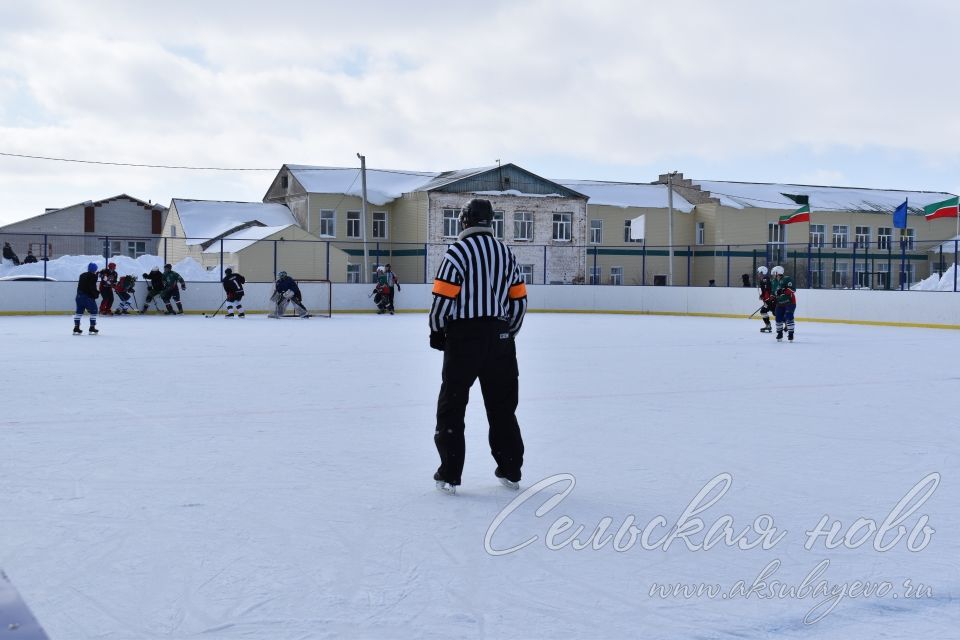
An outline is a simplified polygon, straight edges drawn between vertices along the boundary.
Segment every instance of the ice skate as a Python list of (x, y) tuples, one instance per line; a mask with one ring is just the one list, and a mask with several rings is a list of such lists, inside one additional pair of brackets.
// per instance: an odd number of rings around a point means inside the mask
[(76, 335), (82, 335), (82, 330), (79, 325), (75, 325), (73, 328), (73, 334)]
[(793, 331), (789, 331), (788, 334), (788, 341), (791, 342), (794, 340), (794, 333)]
[(763, 333), (772, 333), (772, 327), (768, 326), (764, 326), (760, 328), (760, 332)]
[(776, 337), (777, 342), (782, 341), (783, 335), (783, 331), (781, 330), (777, 330)]
[(508, 489), (515, 491), (519, 490), (519, 481), (514, 481), (510, 480), (502, 475), (498, 469), (494, 471), (496, 477), (502, 485)]
[(97, 335), (99, 332), (97, 328), (95, 326), (91, 326), (88, 330), (88, 334), (91, 335)]
[(456, 495), (456, 486), (449, 483), (445, 481), (439, 476), (439, 472), (434, 474), (435, 485), (437, 490), (450, 495)]

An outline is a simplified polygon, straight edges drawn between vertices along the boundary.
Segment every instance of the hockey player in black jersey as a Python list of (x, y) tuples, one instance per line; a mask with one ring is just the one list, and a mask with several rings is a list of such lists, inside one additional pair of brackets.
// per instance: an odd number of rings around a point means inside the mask
[(245, 278), (241, 274), (233, 272), (232, 268), (226, 268), (224, 272), (225, 276), (222, 282), (226, 295), (226, 313), (225, 317), (230, 318), (234, 317), (234, 305), (236, 308), (237, 316), (241, 318), (245, 317), (244, 311), (241, 302), (244, 295), (244, 291), (243, 286), (245, 282)]
[(771, 280), (769, 276), (767, 267), (762, 265), (757, 268), (757, 284), (759, 291), (759, 298), (763, 304), (760, 310), (761, 318), (765, 324), (760, 330), (761, 333), (772, 333), (772, 327), (769, 315), (775, 313), (776, 303), (776, 298), (771, 287)]
[(82, 317), (85, 310), (90, 315), (88, 332), (92, 335), (98, 334), (97, 323), (98, 309), (96, 300), (99, 295), (98, 286), (97, 264), (89, 263), (86, 271), (79, 276), (76, 297), (76, 311), (74, 317), (74, 324), (73, 333), (78, 335), (83, 333), (80, 327)]

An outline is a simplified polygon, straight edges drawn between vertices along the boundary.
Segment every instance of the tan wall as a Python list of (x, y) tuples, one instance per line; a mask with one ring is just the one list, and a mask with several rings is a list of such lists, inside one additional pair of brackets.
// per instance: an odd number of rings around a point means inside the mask
[[(172, 202), (165, 219), (158, 246), (158, 254), (162, 259), (165, 255), (166, 263), (175, 264), (189, 255), (200, 262), (201, 258), (199, 245), (193, 245), (193, 249), (189, 249), (183, 236), (184, 232), (175, 204)], [(177, 230), (177, 237), (171, 236), (171, 225), (175, 225)]]
[[(345, 281), (348, 258), (343, 252), (296, 227), (290, 227), (234, 253), (224, 253), (224, 266), (231, 266), (251, 282), (274, 282), (277, 271), (284, 270), (296, 279), (311, 280), (328, 279), (340, 282)], [(219, 253), (203, 254), (202, 265), (215, 268), (219, 263)], [(327, 252), (329, 246), (329, 273), (327, 269), (328, 260)], [(273, 249), (276, 243), (276, 255)]]

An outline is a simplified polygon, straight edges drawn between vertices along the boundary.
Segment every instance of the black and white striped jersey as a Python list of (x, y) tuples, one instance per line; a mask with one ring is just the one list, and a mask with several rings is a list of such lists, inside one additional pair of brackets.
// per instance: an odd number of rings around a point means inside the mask
[(501, 318), (508, 322), (511, 334), (516, 334), (520, 329), (527, 306), (526, 287), (519, 271), (515, 256), (506, 245), (494, 238), (488, 227), (471, 227), (462, 232), (455, 243), (449, 247), (441, 263), (435, 278), (433, 289), (434, 298), (429, 320), (432, 331), (442, 331), (449, 321), (479, 318)]

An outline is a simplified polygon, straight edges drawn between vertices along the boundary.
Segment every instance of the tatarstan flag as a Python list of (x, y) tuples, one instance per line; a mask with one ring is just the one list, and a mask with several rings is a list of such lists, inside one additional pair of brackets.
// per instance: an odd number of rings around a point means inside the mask
[(804, 205), (792, 213), (785, 215), (779, 217), (779, 224), (790, 224), (800, 222), (810, 222), (810, 205)]
[(945, 217), (958, 217), (958, 203), (960, 203), (960, 197), (955, 196), (946, 200), (928, 205), (924, 207), (925, 218), (929, 221), (933, 219)]

